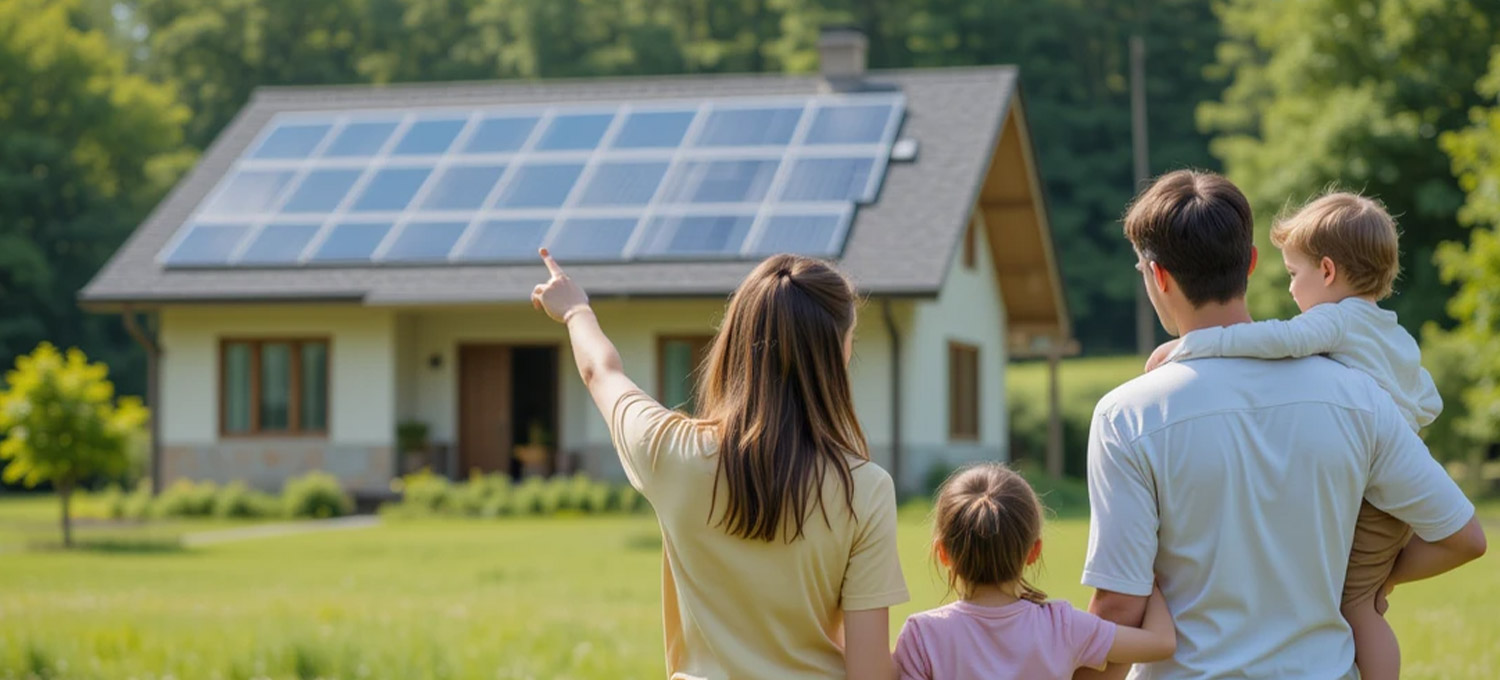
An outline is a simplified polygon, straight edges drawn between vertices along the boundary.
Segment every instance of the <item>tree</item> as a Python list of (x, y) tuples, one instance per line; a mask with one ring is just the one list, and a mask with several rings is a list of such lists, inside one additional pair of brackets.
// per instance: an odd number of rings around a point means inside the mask
[(85, 314), (76, 303), (76, 294), (191, 161), (194, 154), (182, 147), (182, 126), (189, 112), (177, 103), (173, 90), (127, 72), (127, 62), (112, 31), (79, 28), (98, 21), (73, 1), (0, 0), (0, 365), (7, 365), (45, 339), (80, 347), (115, 366), (133, 392), (142, 384), (141, 356), (115, 320)]
[(1440, 245), (1437, 258), (1444, 282), (1457, 284), (1457, 292), (1447, 305), (1447, 312), (1459, 323), (1447, 332), (1433, 324), (1424, 330), (1424, 345), (1430, 355), (1438, 349), (1436, 360), (1462, 364), (1462, 370), (1448, 372), (1439, 387), (1447, 387), (1447, 411), (1444, 415), (1449, 444), (1458, 450), (1449, 452), (1468, 459), (1472, 486), (1481, 486), (1480, 467), (1486, 445), (1500, 441), (1500, 50), (1495, 50), (1489, 73), (1475, 88), (1490, 105), (1471, 110), (1469, 128), (1443, 134), (1442, 147), (1452, 159), (1453, 171), (1467, 198), (1457, 217), (1471, 229), (1469, 244), (1453, 241)]
[(148, 416), (140, 401), (132, 396), (115, 400), (113, 384), (108, 380), (108, 369), (103, 363), (90, 363), (82, 351), (71, 349), (64, 355), (51, 345), (43, 342), (34, 352), (17, 360), (15, 369), (6, 374), (7, 389), (0, 393), (0, 432), (5, 433), (0, 445), (0, 460), (5, 461), (4, 480), (32, 487), (50, 481), (60, 497), (63, 545), (72, 547), (70, 499), (81, 480), (92, 476), (118, 474), (126, 468), (128, 447)]
[(1286, 205), (1299, 203), (1333, 185), (1380, 197), (1397, 217), (1403, 232), (1401, 293), (1388, 303), (1414, 333), (1426, 322), (1441, 319), (1442, 303), (1451, 294), (1431, 260), (1438, 244), (1462, 236), (1455, 216), (1463, 197), (1436, 138), (1466, 125), (1466, 110), (1480, 101), (1472, 86), (1484, 72), (1500, 21), (1500, 0), (1309, 0), (1287, 4), (1231, 0), (1220, 5), (1225, 38), (1211, 74), (1229, 81), (1220, 100), (1203, 103), (1198, 116), (1204, 128), (1217, 134), (1212, 147), (1229, 175), (1246, 193), (1257, 216), (1257, 236), (1264, 262), (1253, 279), (1250, 300), (1258, 315), (1285, 315), (1296, 311), (1284, 288), (1286, 277), (1266, 237), (1273, 216)]

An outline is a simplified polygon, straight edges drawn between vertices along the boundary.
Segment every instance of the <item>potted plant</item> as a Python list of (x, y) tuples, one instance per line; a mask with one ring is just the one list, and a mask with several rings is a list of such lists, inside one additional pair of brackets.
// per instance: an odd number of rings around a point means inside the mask
[(528, 427), (527, 443), (514, 447), (513, 456), (521, 463), (523, 475), (545, 475), (549, 473), (548, 464), (550, 457), (551, 436), (546, 427), (541, 420), (532, 420)]
[(402, 463), (401, 467), (404, 474), (408, 474), (427, 466), (430, 449), (428, 440), (429, 428), (427, 424), (419, 421), (409, 421), (398, 424), (396, 434), (397, 445)]

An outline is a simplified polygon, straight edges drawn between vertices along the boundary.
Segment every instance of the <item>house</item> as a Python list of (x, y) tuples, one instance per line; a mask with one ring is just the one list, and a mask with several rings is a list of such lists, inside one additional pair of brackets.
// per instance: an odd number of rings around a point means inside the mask
[(395, 432), (402, 423), (425, 423), (438, 456), (429, 461), (450, 473), (536, 469), (621, 477), (606, 428), (577, 377), (563, 329), (530, 308), (529, 293), (546, 275), (533, 253), (545, 244), (593, 296), (599, 318), (637, 382), (671, 405), (691, 402), (691, 374), (731, 291), (764, 254), (789, 251), (830, 258), (855, 278), (864, 296), (851, 371), (857, 407), (875, 458), (908, 489), (920, 485), (931, 466), (1007, 457), (1006, 364), (1013, 356), (1060, 355), (1073, 343), (1014, 67), (865, 72), (863, 36), (835, 30), (823, 35), (821, 74), (648, 77), (553, 81), (261, 89), (83, 292), (83, 305), (118, 315), (149, 352), (155, 479), (242, 479), (269, 489), (311, 468), (331, 471), (355, 492), (382, 493), (400, 469)]

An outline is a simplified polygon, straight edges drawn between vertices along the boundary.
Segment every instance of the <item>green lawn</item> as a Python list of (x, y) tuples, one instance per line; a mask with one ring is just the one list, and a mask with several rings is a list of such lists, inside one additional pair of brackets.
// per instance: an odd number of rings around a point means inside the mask
[[(33, 549), (0, 553), (0, 678), (395, 678), (405, 680), (427, 678), (645, 678), (662, 676), (659, 584), (660, 544), (655, 524), (647, 515), (630, 517), (388, 523), (375, 529), (261, 539), (180, 552), (63, 552)], [(1408, 587), (1393, 600), (1392, 618), (1405, 645), (1408, 678), (1482, 678), (1500, 668), (1496, 611), (1500, 609), (1500, 563), (1489, 557), (1454, 576)], [(1042, 585), (1052, 595), (1084, 604), (1087, 591), (1076, 584), (1085, 544), (1086, 519), (1059, 519), (1049, 527)], [(902, 555), (914, 602), (893, 612), (893, 634), (906, 614), (940, 603), (944, 588), (926, 560), (927, 530), (921, 509), (902, 514)], [(36, 520), (49, 506), (40, 499), (0, 502), (0, 526)], [(1493, 533), (1500, 533), (1500, 506), (1486, 509)]]

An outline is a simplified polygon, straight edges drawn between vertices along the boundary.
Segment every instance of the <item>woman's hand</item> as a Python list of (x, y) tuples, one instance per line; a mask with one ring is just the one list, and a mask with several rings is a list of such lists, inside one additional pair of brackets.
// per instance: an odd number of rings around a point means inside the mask
[(531, 298), (532, 304), (537, 309), (544, 312), (555, 321), (567, 323), (574, 313), (590, 309), (587, 294), (576, 284), (572, 281), (550, 255), (544, 247), (539, 253), (551, 276), (548, 282), (535, 286)]

